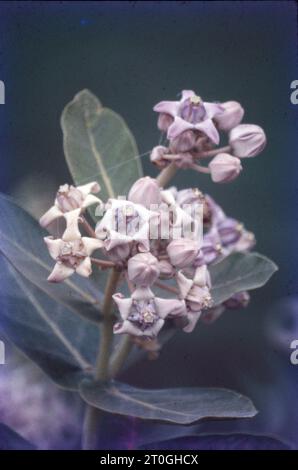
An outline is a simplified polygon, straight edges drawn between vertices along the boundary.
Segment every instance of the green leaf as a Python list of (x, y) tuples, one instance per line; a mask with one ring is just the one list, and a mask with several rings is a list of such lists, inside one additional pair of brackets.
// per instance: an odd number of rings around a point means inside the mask
[(218, 305), (228, 299), (234, 294), (244, 291), (255, 289), (263, 286), (278, 268), (271, 260), (257, 253), (233, 253), (218, 263), (210, 267), (209, 266), (212, 282), (212, 289), (211, 293), (214, 301), (214, 305)]
[(213, 388), (181, 388), (150, 390), (145, 390), (117, 382), (107, 384), (86, 380), (80, 386), (80, 392), (83, 399), (91, 405), (107, 412), (137, 417), (144, 419), (167, 421), (172, 423), (189, 424), (204, 418), (242, 418), (253, 417), (257, 412), (251, 401), (246, 397), (230, 390)]
[(75, 315), (33, 285), (16, 271), (3, 256), (0, 256), (0, 331), (19, 349), (34, 362), (54, 381), (59, 385), (67, 389), (76, 390), (80, 381), (86, 377), (90, 377), (92, 366), (99, 340), (99, 329)]
[(100, 304), (102, 297), (98, 290), (94, 286), (89, 279), (85, 279), (76, 275), (69, 278), (62, 283), (56, 284), (49, 283), (47, 279), (54, 266), (54, 262), (48, 253), (47, 248), (43, 240), (44, 236), (48, 235), (30, 215), (16, 204), (8, 197), (0, 194), (0, 250), (15, 268), (19, 272), (27, 279), (53, 299), (54, 299), (72, 311), (94, 322), (98, 322), (101, 316), (100, 309)]
[(136, 180), (142, 176), (142, 171), (137, 146), (134, 138), (123, 119), (117, 114), (111, 110), (103, 107), (97, 98), (89, 90), (82, 90), (74, 98), (65, 108), (62, 114), (61, 122), (64, 139), (64, 151), (70, 171), (76, 184), (84, 184), (95, 180), (99, 182), (101, 189), (100, 197), (105, 201), (110, 197), (114, 198), (120, 195), (126, 196), (129, 189)]

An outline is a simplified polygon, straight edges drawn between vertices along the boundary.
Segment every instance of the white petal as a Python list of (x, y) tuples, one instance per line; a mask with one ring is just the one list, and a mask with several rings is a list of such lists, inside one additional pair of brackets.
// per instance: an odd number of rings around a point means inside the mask
[(117, 305), (122, 319), (125, 320), (126, 320), (129, 315), (132, 305), (132, 299), (130, 298), (125, 298), (122, 296), (123, 295), (118, 293), (113, 295), (113, 299)]
[(96, 182), (92, 182), (84, 185), (78, 186), (77, 185), (77, 189), (81, 191), (85, 198), (88, 194), (93, 193), (98, 193), (100, 190), (101, 189), (98, 183)]
[(199, 312), (192, 312), (192, 313), (188, 315), (188, 318), (189, 322), (187, 326), (183, 328), (183, 331), (189, 333), (191, 333), (194, 329), (201, 315), (201, 311), (197, 311)]
[(101, 208), (103, 204), (101, 200), (97, 197), (92, 194), (88, 194), (84, 200), (82, 206), (82, 208), (85, 208), (90, 206), (94, 204), (97, 204), (101, 206)]
[(173, 299), (167, 299), (159, 298), (155, 297), (155, 302), (158, 313), (159, 316), (164, 319), (165, 318), (169, 315), (172, 317), (177, 316), (181, 316), (186, 314), (186, 308), (185, 303), (183, 300)]
[(152, 338), (156, 337), (163, 326), (165, 322), (164, 321), (163, 319), (159, 319), (152, 327), (146, 329), (143, 333), (144, 336), (148, 336)]
[(64, 215), (60, 209), (54, 205), (40, 218), (39, 222), (42, 227), (47, 227), (50, 223), (58, 218), (62, 217)]
[(44, 237), (44, 240), (46, 244), (49, 251), (50, 256), (55, 260), (56, 260), (59, 254), (61, 246), (64, 244), (63, 240), (59, 239), (53, 239), (52, 235), (47, 237)]
[(49, 276), (47, 280), (51, 282), (61, 282), (63, 281), (74, 273), (74, 269), (66, 266), (65, 264), (61, 263), (56, 263), (53, 270)]
[(134, 336), (143, 336), (144, 334), (141, 330), (134, 325), (130, 321), (126, 320), (124, 322), (120, 323), (116, 323), (114, 326), (114, 334), (128, 334)]
[(90, 276), (92, 272), (91, 261), (90, 257), (88, 255), (76, 268), (76, 273), (84, 277), (88, 277)]
[(86, 237), (82, 237), (82, 241), (86, 252), (89, 257), (93, 252), (94, 250), (102, 248), (104, 246), (104, 242), (101, 240), (99, 240), (94, 238)]
[(185, 276), (183, 274), (180, 270), (176, 275), (176, 279), (179, 289), (182, 299), (185, 299), (187, 296), (190, 290), (193, 285), (193, 281), (189, 279)]
[(63, 241), (71, 241), (76, 240), (81, 238), (81, 235), (78, 226), (78, 221), (81, 210), (80, 208), (71, 211), (64, 214), (64, 216), (66, 220), (66, 229), (62, 237)]

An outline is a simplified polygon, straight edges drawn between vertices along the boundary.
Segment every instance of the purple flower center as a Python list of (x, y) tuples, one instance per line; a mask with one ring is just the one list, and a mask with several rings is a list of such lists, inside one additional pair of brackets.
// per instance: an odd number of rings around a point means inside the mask
[(56, 197), (59, 209), (63, 212), (67, 212), (79, 208), (83, 204), (84, 198), (82, 192), (78, 189), (71, 185), (65, 184), (59, 188), (58, 192)]
[(64, 242), (60, 250), (57, 260), (63, 263), (72, 268), (76, 268), (87, 256), (84, 246), (81, 240), (77, 240), (69, 242)]
[(179, 116), (186, 121), (191, 123), (196, 124), (204, 120), (206, 116), (206, 110), (202, 100), (199, 96), (195, 95), (187, 99), (182, 102), (179, 111)]
[(135, 324), (144, 331), (148, 328), (153, 326), (159, 318), (157, 314), (155, 304), (153, 298), (148, 300), (133, 300), (132, 307), (129, 315), (128, 320)]

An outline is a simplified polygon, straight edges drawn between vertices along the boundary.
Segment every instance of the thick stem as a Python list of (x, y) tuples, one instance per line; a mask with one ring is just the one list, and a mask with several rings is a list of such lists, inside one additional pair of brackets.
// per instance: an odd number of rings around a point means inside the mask
[(82, 225), (90, 237), (96, 238), (96, 234), (94, 230), (90, 224), (88, 222), (84, 216), (81, 216), (80, 219), (80, 221)]
[(125, 335), (122, 339), (122, 341), (119, 347), (118, 351), (116, 351), (114, 357), (112, 357), (110, 369), (110, 375), (114, 378), (118, 373), (121, 369), (123, 365), (133, 346), (133, 343), (129, 335)]
[(170, 180), (174, 177), (177, 171), (177, 166), (172, 161), (172, 163), (162, 170), (156, 179), (160, 187), (165, 188), (168, 184)]
[(195, 164), (193, 163), (191, 166), (192, 169), (200, 173), (209, 174), (211, 173), (210, 169), (207, 167), (205, 167), (201, 165)]
[(165, 284), (159, 281), (156, 281), (155, 284), (156, 287), (160, 287), (159, 288), (174, 294), (177, 295), (179, 295), (179, 291), (176, 287)]
[(94, 258), (91, 258), (92, 263), (96, 264), (97, 265), (102, 268), (111, 268), (115, 267), (115, 263), (107, 260), (103, 260)]
[[(109, 375), (109, 359), (113, 336), (113, 322), (111, 317), (112, 303), (112, 296), (115, 292), (120, 275), (120, 273), (114, 269), (113, 269), (110, 274), (107, 282), (104, 301), (102, 310), (103, 320), (101, 328), (100, 343), (98, 355), (96, 362), (95, 379), (97, 380), (104, 381), (108, 379)], [(84, 450), (89, 450), (96, 449), (97, 439), (97, 433), (100, 415), (100, 411), (92, 406), (88, 405), (86, 410), (83, 434), (83, 441), (82, 445)]]

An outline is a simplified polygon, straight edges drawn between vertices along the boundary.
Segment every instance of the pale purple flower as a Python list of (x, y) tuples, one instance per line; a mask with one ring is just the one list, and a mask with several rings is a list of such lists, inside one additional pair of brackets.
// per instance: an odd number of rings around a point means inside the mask
[(228, 247), (236, 244), (241, 237), (244, 231), (243, 224), (236, 220), (232, 218), (227, 217), (217, 224), (218, 233), (220, 237), (221, 243), (223, 247)]
[(203, 236), (203, 242), (200, 250), (197, 256), (194, 261), (193, 265), (196, 267), (206, 264), (208, 265), (216, 261), (223, 256), (223, 248), (221, 244), (221, 240), (217, 230), (216, 226), (212, 226), (210, 230)]
[(144, 205), (148, 210), (153, 205), (159, 205), (161, 202), (161, 195), (160, 188), (157, 183), (156, 179), (147, 176), (139, 179), (134, 183), (129, 192), (128, 196), (128, 200), (136, 204)]
[(231, 130), (229, 137), (229, 143), (231, 147), (233, 152), (237, 157), (242, 158), (249, 157), (253, 157), (259, 154), (264, 148), (266, 144), (266, 136), (263, 129), (259, 125), (245, 124), (240, 124)]
[(167, 252), (171, 262), (175, 267), (179, 268), (183, 268), (191, 265), (194, 261), (197, 255), (200, 248), (199, 243), (195, 240), (184, 238), (180, 238), (182, 239), (172, 240), (167, 247)]
[(63, 217), (67, 213), (80, 208), (80, 213), (84, 211), (88, 207), (94, 204), (102, 204), (101, 200), (92, 194), (100, 192), (100, 186), (95, 182), (75, 187), (67, 184), (60, 186), (56, 196), (54, 204), (40, 219), (40, 225), (45, 227), (58, 218)]
[(228, 101), (220, 104), (223, 112), (215, 116), (214, 120), (217, 125), (218, 129), (225, 131), (229, 131), (239, 124), (242, 120), (244, 115), (244, 110), (241, 105), (241, 104), (236, 101)]
[(220, 153), (215, 156), (211, 161), (208, 166), (210, 170), (211, 174), (212, 181), (218, 183), (226, 183), (231, 181), (238, 177), (238, 176), (242, 170), (242, 167), (240, 159), (225, 153)]
[(102, 248), (103, 244), (102, 241), (94, 238), (82, 237), (78, 229), (78, 216), (81, 209), (77, 209), (66, 214), (65, 214), (67, 221), (67, 227), (61, 239), (55, 239), (51, 236), (45, 237), (44, 240), (51, 256), (56, 262), (53, 270), (49, 276), (47, 281), (54, 282), (61, 282), (76, 272), (78, 274), (84, 277), (89, 277), (92, 271), (90, 256), (94, 250)]
[(151, 338), (155, 338), (163, 326), (166, 318), (170, 315), (171, 317), (182, 316), (186, 313), (184, 300), (174, 299), (164, 299), (156, 297), (152, 291), (148, 288), (142, 288), (138, 287), (132, 294), (130, 298), (126, 298), (120, 293), (112, 295), (118, 307), (122, 322), (114, 324), (114, 334), (129, 334), (133, 336), (143, 336)]
[(187, 308), (186, 317), (189, 323), (182, 329), (186, 332), (192, 332), (201, 315), (201, 311), (211, 307), (212, 303), (212, 298), (210, 294), (210, 277), (206, 266), (200, 266), (196, 271), (193, 279), (187, 278), (180, 270), (177, 274), (176, 278), (180, 293), (181, 298), (185, 300), (186, 308)]
[(138, 286), (145, 287), (152, 285), (156, 280), (160, 274), (160, 270), (159, 263), (158, 259), (149, 252), (137, 254), (129, 259), (127, 267), (128, 275), (129, 280)]
[(140, 204), (135, 204), (129, 201), (123, 200), (109, 199), (106, 212), (102, 219), (96, 226), (95, 230), (97, 238), (103, 241), (103, 245), (108, 255), (115, 260), (123, 260), (128, 256), (133, 245), (137, 247), (137, 250), (143, 252), (150, 250), (149, 239), (150, 231), (149, 220), (153, 217), (157, 215)]
[(198, 131), (208, 137), (213, 143), (218, 144), (219, 142), (219, 134), (212, 120), (217, 115), (223, 111), (220, 105), (215, 103), (209, 103), (205, 102), (191, 90), (183, 90), (181, 100), (179, 101), (163, 101), (154, 106), (154, 111), (171, 116), (174, 120), (167, 129), (167, 136), (169, 140), (175, 139), (184, 132), (188, 130)]
[(202, 224), (203, 220), (202, 213), (199, 206), (195, 208), (190, 205), (185, 205), (185, 210), (176, 202), (177, 192), (175, 188), (171, 188), (161, 192), (163, 202), (166, 204), (166, 211), (169, 215), (170, 234), (170, 238), (177, 239), (184, 237), (196, 241), (200, 244), (200, 240), (202, 232)]

